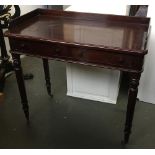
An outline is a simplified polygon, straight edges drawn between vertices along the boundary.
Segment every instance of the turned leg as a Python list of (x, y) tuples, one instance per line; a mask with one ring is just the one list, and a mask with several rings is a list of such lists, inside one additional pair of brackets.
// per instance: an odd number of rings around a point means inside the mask
[(19, 54), (12, 54), (13, 62), (13, 64), (16, 76), (18, 86), (21, 98), (21, 101), (22, 105), (25, 115), (25, 116), (28, 122), (29, 120), (29, 108), (27, 98), (25, 86), (24, 82), (22, 69), (21, 65), (20, 56)]
[(45, 76), (46, 84), (47, 91), (50, 96), (52, 96), (51, 93), (51, 89), (50, 76), (49, 67), (48, 63), (48, 59), (43, 58), (43, 64)]
[(138, 91), (138, 87), (141, 74), (142, 73), (130, 73), (130, 82), (128, 94), (128, 102), (126, 115), (126, 119), (124, 133), (124, 142), (125, 144), (128, 143), (129, 138), (131, 131), (132, 126), (132, 122), (134, 114), (134, 112), (136, 101)]

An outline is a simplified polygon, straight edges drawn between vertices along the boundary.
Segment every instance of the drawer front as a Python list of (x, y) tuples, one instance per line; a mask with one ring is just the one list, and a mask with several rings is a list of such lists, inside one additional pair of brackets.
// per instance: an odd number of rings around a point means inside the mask
[(98, 51), (94, 53), (92, 52), (87, 52), (85, 56), (84, 55), (85, 61), (86, 61), (90, 62), (95, 63), (103, 64), (116, 67), (122, 67), (130, 69), (140, 69), (141, 65), (142, 67), (141, 63), (142, 63), (140, 59), (139, 61), (139, 58), (134, 56), (128, 55), (123, 55), (123, 54), (107, 52)]
[(143, 65), (143, 57), (141, 56), (123, 54), (109, 51), (97, 50), (93, 50), (89, 48), (76, 47), (54, 43), (36, 42), (18, 40), (15, 41), (11, 41), (11, 47), (13, 51), (17, 51), (26, 54), (30, 55), (46, 57), (53, 58), (62, 59), (62, 60), (78, 62), (93, 64), (101, 66), (108, 66), (117, 68), (121, 68), (135, 70), (141, 70), (141, 69)]
[(42, 42), (29, 41), (17, 40), (11, 40), (10, 42), (12, 51), (17, 51), (18, 53), (31, 55), (38, 56), (49, 57), (54, 58), (58, 57), (56, 58), (64, 58), (68, 57), (68, 52), (67, 47), (60, 45), (48, 43)]
[(110, 66), (112, 67), (136, 70), (141, 70), (143, 65), (143, 58), (141, 55), (140, 57), (135, 55), (130, 55), (113, 52), (109, 51), (97, 50), (86, 49), (82, 48), (76, 49), (77, 48), (73, 48), (70, 50), (70, 54), (67, 55), (70, 55), (71, 59), (75, 59), (73, 60), (83, 62), (89, 63), (96, 64), (100, 66)]
[(36, 55), (46, 57), (54, 58), (67, 59), (77, 61), (83, 60), (83, 57), (85, 50), (84, 50), (81, 48), (74, 48), (71, 46), (64, 45), (55, 43), (39, 42), (30, 41), (16, 40), (11, 40), (11, 47), (12, 51), (17, 51), (18, 53), (32, 55)]

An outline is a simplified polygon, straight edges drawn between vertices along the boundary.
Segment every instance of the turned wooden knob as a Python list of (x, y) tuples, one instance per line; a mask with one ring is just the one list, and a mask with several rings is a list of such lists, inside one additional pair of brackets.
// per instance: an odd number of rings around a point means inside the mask
[(60, 48), (56, 48), (55, 50), (56, 52), (60, 52), (62, 50)]
[(22, 48), (25, 48), (25, 44), (23, 42), (21, 45)]
[(123, 64), (124, 62), (124, 60), (121, 56), (118, 61), (119, 63)]
[(81, 50), (78, 55), (81, 59), (83, 56), (83, 52)]
[(84, 54), (86, 50), (84, 49), (80, 49), (79, 53), (78, 54), (79, 57), (82, 58), (83, 58)]

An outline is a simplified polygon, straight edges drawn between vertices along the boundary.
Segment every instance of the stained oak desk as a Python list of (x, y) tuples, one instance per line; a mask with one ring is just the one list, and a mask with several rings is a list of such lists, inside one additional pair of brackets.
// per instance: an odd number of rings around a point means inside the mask
[(126, 119), (124, 131), (124, 143), (128, 142), (131, 131), (133, 117), (140, 77), (143, 70), (143, 65), (144, 57), (147, 53), (147, 42), (149, 25), (150, 19), (143, 17), (134, 17), (114, 15), (109, 15), (89, 13), (84, 13), (61, 11), (41, 9), (37, 9), (16, 19), (12, 21), (11, 20), (9, 30), (4, 34), (9, 38), (14, 67), (21, 98), (23, 109), (27, 120), (29, 120), (29, 112), (28, 103), (23, 76), (20, 58), (20, 55), (23, 54), (31, 56), (40, 57), (43, 59), (43, 64), (45, 75), (47, 90), (50, 95), (51, 93), (51, 88), (49, 72), (48, 59), (53, 59), (66, 62), (108, 68), (128, 72), (130, 76), (130, 83), (128, 95), (128, 101), (126, 115)]

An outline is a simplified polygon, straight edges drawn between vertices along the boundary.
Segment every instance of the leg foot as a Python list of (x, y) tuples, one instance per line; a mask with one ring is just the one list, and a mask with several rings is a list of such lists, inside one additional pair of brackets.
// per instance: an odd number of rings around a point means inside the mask
[(29, 108), (27, 103), (23, 103), (23, 109), (25, 116), (27, 120), (28, 122), (29, 120)]
[(127, 144), (129, 140), (130, 132), (126, 132), (128, 133), (124, 133), (124, 142), (123, 140), (124, 144)]

